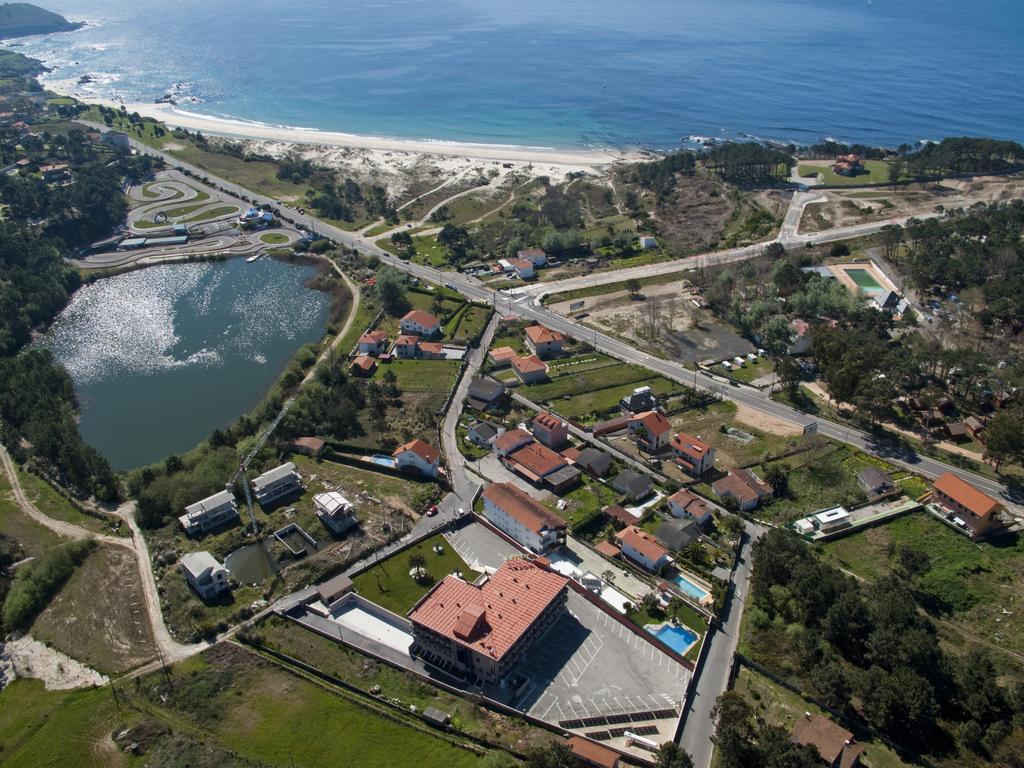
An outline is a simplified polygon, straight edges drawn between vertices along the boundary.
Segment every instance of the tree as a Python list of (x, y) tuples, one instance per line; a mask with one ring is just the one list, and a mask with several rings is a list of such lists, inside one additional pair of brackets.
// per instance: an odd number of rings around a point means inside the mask
[(408, 561), (412, 569), (421, 569), (425, 567), (426, 563), (426, 559), (421, 551), (417, 550), (410, 554)]
[(659, 746), (655, 755), (655, 764), (656, 768), (693, 768), (693, 762), (689, 754), (684, 751), (679, 745), (673, 742), (665, 742)]
[(641, 289), (641, 285), (639, 279), (635, 278), (631, 278), (626, 281), (626, 288), (631, 298), (635, 298)]
[(785, 465), (775, 461), (767, 466), (765, 472), (765, 479), (772, 486), (775, 498), (784, 498), (788, 493), (788, 472)]
[(726, 768), (747, 768), (757, 764), (757, 751), (754, 745), (755, 731), (753, 724), (753, 711), (742, 695), (734, 691), (727, 691), (717, 701), (712, 711), (712, 718), (716, 725), (713, 740), (721, 757), (722, 765)]
[(786, 254), (785, 246), (781, 243), (776, 241), (767, 245), (764, 250), (764, 256), (773, 261), (784, 257)]
[(376, 291), (384, 308), (390, 315), (395, 316), (401, 315), (408, 311), (410, 305), (406, 296), (406, 288), (404, 278), (401, 273), (391, 267), (382, 267), (376, 274)]
[(525, 753), (525, 765), (529, 768), (575, 768), (577, 761), (572, 751), (564, 741), (555, 741), (542, 746), (533, 747)]
[(1024, 460), (1024, 411), (1016, 410), (1001, 410), (992, 417), (985, 428), (985, 457), (994, 463), (997, 473), (1005, 462), (1015, 460), (1020, 461)]

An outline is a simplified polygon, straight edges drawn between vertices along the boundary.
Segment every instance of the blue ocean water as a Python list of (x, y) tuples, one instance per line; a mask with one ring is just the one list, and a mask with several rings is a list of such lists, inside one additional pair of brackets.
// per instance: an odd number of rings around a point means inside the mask
[(1024, 140), (1024, 102), (1019, 91), (1024, 74), (1024, 4), (1019, 0), (475, 0), (174, 0), (44, 0), (52, 9), (95, 25), (74, 33), (27, 40), (22, 50), (58, 66), (57, 78), (97, 74), (96, 95), (118, 94), (128, 101), (157, 99), (176, 83), (188, 83), (182, 92), (198, 99), (191, 111), (271, 123), (385, 136), (553, 146), (677, 146), (683, 136), (743, 137), (810, 142), (826, 137), (888, 145), (950, 135), (984, 135)]

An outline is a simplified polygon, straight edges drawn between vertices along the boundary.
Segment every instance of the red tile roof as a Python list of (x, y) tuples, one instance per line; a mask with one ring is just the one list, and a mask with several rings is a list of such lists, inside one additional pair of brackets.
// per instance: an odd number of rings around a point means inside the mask
[(415, 345), (419, 342), (419, 338), (417, 336), (404, 334), (398, 336), (395, 343), (397, 347), (398, 346)]
[(518, 356), (518, 354), (512, 347), (504, 346), (490, 350), (489, 355), (492, 360), (497, 361), (503, 361), (510, 360)]
[(602, 540), (595, 545), (594, 547), (596, 551), (605, 556), (611, 558), (619, 557), (619, 551), (614, 544), (606, 540)]
[(999, 508), (1000, 503), (952, 473), (947, 472), (938, 478), (933, 484), (933, 488), (961, 505), (979, 517), (988, 517)]
[(702, 516), (710, 510), (704, 499), (684, 488), (669, 496), (668, 501), (683, 509), (692, 515), (698, 516)]
[(502, 453), (506, 453), (516, 447), (533, 441), (532, 435), (524, 430), (520, 429), (516, 429), (507, 431), (495, 438), (493, 445), (498, 452)]
[(673, 449), (691, 459), (691, 463), (696, 464), (703, 460), (703, 457), (713, 448), (710, 444), (684, 433), (679, 433), (673, 439), (671, 443)]
[(409, 321), (414, 322), (425, 328), (433, 327), (439, 325), (439, 321), (432, 315), (424, 310), (414, 309), (403, 316), (402, 321)]
[(490, 658), (500, 660), (566, 588), (568, 580), (558, 574), (544, 570), (528, 560), (514, 559), (507, 561), (491, 576), (478, 587), (450, 574), (416, 604), (407, 616), (410, 620)]
[(587, 765), (599, 768), (618, 768), (620, 761), (620, 754), (614, 750), (610, 748), (579, 736), (570, 736), (568, 740), (568, 744), (575, 757)]
[(373, 331), (364, 334), (359, 338), (358, 343), (367, 343), (378, 344), (388, 339), (387, 333), (383, 331)]
[(542, 371), (547, 371), (547, 365), (535, 355), (529, 355), (511, 359), (511, 365), (521, 373), (528, 373)]
[(535, 325), (526, 328), (525, 332), (530, 339), (534, 344), (556, 342), (564, 341), (566, 337), (562, 334), (551, 330), (541, 325)]
[(637, 552), (653, 562), (657, 561), (668, 554), (667, 550), (652, 539), (646, 532), (639, 528), (631, 525), (618, 532), (615, 536), (621, 544), (628, 544)]
[(420, 439), (415, 439), (396, 448), (392, 455), (396, 457), (407, 451), (411, 451), (427, 462), (431, 464), (439, 460), (439, 450)]
[(532, 442), (509, 455), (508, 459), (524, 468), (538, 479), (542, 478), (562, 467), (565, 463), (560, 454), (538, 442)]
[(531, 261), (513, 257), (506, 260), (517, 270), (533, 269), (533, 264)]
[(539, 534), (545, 530), (566, 529), (566, 521), (542, 505), (520, 489), (510, 483), (491, 483), (483, 493), (483, 498), (502, 510), (533, 532)]
[(442, 354), (444, 350), (442, 343), (432, 342), (420, 342), (418, 346), (421, 351), (430, 354)]
[(638, 518), (623, 507), (619, 505), (609, 505), (603, 508), (603, 513), (610, 518), (619, 522), (625, 525), (630, 526), (636, 523)]
[(791, 739), (794, 743), (805, 746), (813, 746), (828, 765), (835, 765), (841, 755), (843, 759), (838, 763), (843, 768), (853, 765), (863, 750), (863, 745), (853, 744), (853, 734), (825, 717), (818, 715), (804, 715), (794, 723)]
[(352, 365), (360, 369), (365, 372), (371, 372), (376, 366), (377, 362), (375, 358), (367, 355), (359, 355), (354, 358)]
[(533, 425), (539, 425), (549, 430), (557, 428), (564, 423), (560, 418), (547, 411), (541, 411), (533, 420)]
[(726, 477), (714, 482), (712, 487), (716, 495), (720, 497), (727, 494), (733, 496), (742, 503), (757, 500), (772, 493), (772, 488), (747, 470), (737, 469), (731, 471)]
[(648, 411), (636, 415), (630, 418), (628, 422), (631, 426), (637, 424), (642, 424), (646, 431), (652, 435), (660, 435), (670, 431), (671, 425), (664, 415), (657, 411)]

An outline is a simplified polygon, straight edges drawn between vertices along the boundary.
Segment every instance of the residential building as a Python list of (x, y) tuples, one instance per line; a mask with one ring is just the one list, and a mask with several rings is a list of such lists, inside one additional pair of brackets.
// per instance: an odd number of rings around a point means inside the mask
[(482, 577), (472, 584), (450, 574), (415, 604), (408, 614), (413, 636), (412, 654), (474, 682), (492, 685), (500, 684), (523, 658), (531, 646), (562, 614), (567, 603), (568, 579), (526, 559), (507, 560), (493, 575)]
[(372, 356), (364, 354), (360, 354), (353, 359), (350, 368), (351, 372), (355, 375), (368, 377), (372, 375), (377, 367), (377, 359)]
[(470, 441), (480, 447), (491, 451), (493, 440), (503, 432), (503, 428), (497, 426), (490, 422), (479, 420), (475, 420), (467, 426), (467, 436)]
[(1005, 509), (1002, 503), (984, 493), (952, 473), (948, 472), (941, 476), (934, 482), (932, 492), (932, 502), (945, 510), (954, 523), (963, 528), (975, 539), (981, 539), (1000, 525), (999, 516)]
[(417, 356), (419, 340), (417, 336), (409, 334), (403, 334), (398, 336), (392, 351), (395, 357), (401, 359), (412, 359)]
[(649, 477), (631, 469), (625, 469), (618, 474), (612, 482), (613, 489), (625, 496), (631, 501), (636, 502), (648, 496), (652, 492), (653, 484)]
[(501, 368), (509, 365), (514, 358), (518, 357), (518, 353), (513, 348), (506, 346), (502, 346), (490, 350), (488, 356), (494, 368)]
[(773, 493), (772, 487), (760, 479), (751, 470), (741, 469), (734, 469), (726, 477), (716, 481), (712, 485), (712, 489), (717, 497), (723, 500), (734, 499), (740, 511), (748, 511), (756, 507)]
[(344, 534), (358, 523), (352, 503), (337, 491), (314, 494), (313, 503), (317, 516), (327, 529), (335, 535), (340, 536)]
[(252, 480), (252, 487), (257, 500), (262, 505), (269, 504), (297, 491), (301, 491), (301, 479), (293, 462), (287, 462), (258, 476)]
[(638, 517), (619, 505), (607, 505), (602, 511), (609, 519), (624, 526), (634, 525), (638, 521)]
[(439, 320), (429, 313), (423, 310), (413, 309), (400, 319), (400, 329), (403, 334), (415, 335), (427, 338), (430, 338), (439, 333), (440, 329), (440, 324)]
[(704, 525), (710, 522), (712, 518), (712, 510), (704, 500), (687, 489), (681, 489), (667, 498), (668, 508), (671, 515), (676, 518), (693, 520), (699, 525)]
[(554, 472), (547, 475), (543, 478), (543, 484), (553, 492), (560, 495), (570, 490), (580, 482), (581, 472), (574, 467), (567, 465), (563, 465)]
[(956, 422), (946, 422), (945, 427), (946, 433), (950, 439), (956, 442), (965, 442), (968, 438), (968, 432), (965, 422), (958, 421)]
[(528, 355), (530, 356), (516, 357), (511, 360), (511, 365), (514, 373), (519, 380), (525, 384), (537, 383), (547, 379), (547, 366), (537, 355)]
[(431, 342), (421, 341), (417, 344), (416, 357), (422, 359), (445, 359), (446, 355), (444, 347), (440, 342)]
[(316, 458), (321, 456), (326, 446), (325, 441), (319, 438), (313, 437), (302, 437), (293, 440), (289, 447), (292, 452)]
[(594, 424), (590, 430), (591, 434), (595, 437), (611, 434), (627, 430), (629, 418), (624, 416)]
[(715, 448), (708, 443), (698, 438), (680, 432), (673, 439), (671, 443), (673, 455), (673, 462), (681, 469), (692, 477), (699, 477), (713, 467), (715, 458)]
[(186, 553), (181, 559), (180, 567), (189, 586), (205, 601), (211, 600), (218, 595), (229, 590), (229, 575), (227, 569), (214, 558), (209, 552), (203, 551)]
[(666, 566), (673, 562), (670, 553), (641, 528), (634, 526), (628, 526), (615, 534), (621, 553), (627, 558), (652, 573), (658, 573)]
[(824, 717), (807, 712), (794, 723), (791, 739), (795, 744), (816, 748), (824, 764), (832, 768), (858, 768), (861, 764), (860, 758), (864, 749), (863, 745), (855, 743), (853, 733)]
[(863, 160), (859, 155), (855, 154), (838, 155), (832, 166), (832, 171), (838, 175), (847, 176), (854, 176), (865, 172)]
[(698, 540), (700, 536), (700, 530), (697, 523), (691, 519), (683, 520), (667, 520), (660, 523), (654, 533), (656, 541), (671, 551), (682, 551), (694, 541)]
[(815, 513), (810, 518), (815, 528), (823, 532), (829, 532), (850, 526), (851, 516), (849, 511), (844, 506), (837, 506), (832, 508)]
[(549, 359), (563, 354), (563, 345), (566, 339), (564, 335), (540, 325), (533, 325), (525, 329), (527, 346), (541, 359)]
[(640, 450), (647, 453), (656, 453), (669, 444), (671, 432), (671, 424), (661, 412), (652, 410), (632, 416), (628, 420), (627, 425), (630, 431), (634, 436)]
[(620, 407), (624, 410), (634, 414), (650, 411), (654, 410), (657, 406), (657, 401), (649, 386), (634, 388), (632, 394), (623, 397), (620, 403)]
[(316, 586), (316, 593), (323, 605), (329, 608), (334, 603), (352, 591), (354, 586), (351, 578), (343, 572)]
[(364, 334), (360, 337), (357, 343), (357, 349), (359, 353), (367, 355), (376, 356), (380, 355), (386, 348), (388, 337), (384, 331), (375, 330)]
[(415, 439), (396, 448), (392, 455), (396, 462), (396, 468), (402, 471), (413, 471), (428, 477), (435, 477), (438, 473), (440, 458), (439, 450), (420, 439)]
[(639, 245), (642, 250), (649, 250), (657, 247), (657, 242), (656, 238), (652, 236), (643, 235), (639, 237)]
[(537, 442), (531, 442), (501, 459), (502, 463), (509, 469), (536, 485), (546, 485), (557, 492), (565, 491), (579, 480), (580, 472), (572, 467), (567, 466), (560, 454)]
[(542, 248), (532, 247), (534, 248), (522, 249), (517, 252), (518, 259), (529, 261), (535, 267), (539, 267), (544, 266), (547, 262), (546, 252)]
[(611, 455), (592, 446), (588, 446), (579, 452), (579, 453), (573, 460), (574, 465), (597, 477), (606, 477), (610, 470), (612, 465), (612, 459)]
[(490, 484), (482, 494), (484, 505), (484, 517), (499, 529), (531, 551), (541, 553), (564, 544), (567, 525), (564, 519), (552, 512), (514, 485), (502, 482)]
[(488, 410), (500, 404), (506, 392), (504, 385), (492, 379), (478, 376), (473, 378), (468, 388), (467, 401), (468, 405), (480, 411)]
[(790, 321), (790, 327), (792, 334), (792, 340), (787, 349), (787, 355), (801, 355), (807, 353), (811, 348), (810, 324), (805, 320), (796, 318)]
[(185, 514), (179, 517), (179, 521), (186, 534), (190, 536), (208, 531), (230, 522), (234, 522), (238, 517), (237, 505), (234, 496), (229, 491), (225, 490), (212, 495), (185, 508)]
[(120, 151), (127, 153), (131, 149), (129, 136), (125, 133), (111, 130), (104, 133), (101, 139), (102, 143), (109, 145)]
[(982, 433), (985, 427), (985, 423), (981, 418), (974, 416), (968, 416), (964, 421), (967, 432), (970, 437), (976, 441), (983, 442), (983, 438)]
[(533, 436), (528, 432), (522, 429), (516, 429), (507, 431), (495, 438), (493, 442), (494, 449), (500, 457), (507, 456), (533, 441)]
[(532, 423), (532, 431), (535, 438), (542, 443), (550, 448), (557, 450), (561, 448), (568, 442), (569, 426), (567, 422), (548, 411), (542, 411), (535, 416)]
[(519, 278), (524, 280), (531, 279), (535, 276), (535, 270), (532, 261), (516, 258), (510, 258), (507, 262), (511, 265), (512, 269)]
[(859, 486), (864, 492), (870, 496), (878, 496), (887, 492), (893, 489), (892, 480), (888, 473), (877, 467), (871, 466), (861, 470), (858, 474), (857, 481)]

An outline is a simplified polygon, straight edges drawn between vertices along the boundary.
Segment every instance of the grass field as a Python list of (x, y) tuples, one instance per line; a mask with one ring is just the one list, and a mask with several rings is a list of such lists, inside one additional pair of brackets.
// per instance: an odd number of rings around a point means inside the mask
[[(442, 536), (438, 534), (380, 563), (353, 579), (358, 594), (403, 617), (422, 596), (436, 583), (449, 574), (460, 571), (467, 580), (474, 580), (478, 574), (472, 571)], [(409, 575), (411, 570), (410, 557), (415, 553), (422, 554), (426, 561), (424, 567), (429, 577), (418, 582)], [(442, 547), (444, 551), (439, 555), (432, 550), (435, 545)]]
[[(670, 418), (674, 429), (703, 439), (716, 449), (716, 464), (724, 469), (747, 465), (759, 461), (768, 454), (776, 455), (783, 452), (792, 439), (760, 431), (736, 420), (736, 405), (727, 401), (720, 401), (704, 407), (689, 410)], [(748, 443), (721, 431), (723, 427), (740, 430), (752, 438)]]
[(456, 343), (465, 344), (479, 335), (486, 325), (491, 313), (490, 309), (467, 304), (450, 319), (445, 328), (445, 336)]
[[(549, 402), (568, 396), (573, 396), (618, 385), (634, 383), (650, 378), (650, 371), (637, 365), (603, 361), (596, 365), (590, 361), (600, 356), (589, 354), (578, 357), (561, 360), (549, 370), (550, 381), (523, 387), (524, 395), (534, 401)], [(578, 361), (580, 365), (572, 365)]]
[(864, 160), (864, 166), (867, 173), (852, 177), (838, 175), (831, 170), (832, 161), (805, 161), (799, 165), (799, 176), (804, 177), (812, 176), (818, 173), (823, 174), (825, 185), (851, 185), (885, 183), (889, 181), (888, 176), (889, 163), (881, 160)]
[(582, 528), (589, 529), (593, 527), (595, 518), (600, 515), (603, 507), (621, 502), (621, 496), (608, 485), (603, 484), (596, 480), (591, 480), (580, 485), (562, 497), (568, 503), (564, 509), (559, 510), (557, 506), (558, 498), (552, 498), (545, 502), (546, 506), (554, 512), (564, 518), (574, 532)]
[(996, 645), (1018, 653), (1024, 652), (1024, 616), (1019, 608), (1024, 599), (1024, 538), (1015, 534), (998, 538), (989, 543), (974, 543), (922, 512), (901, 517), (889, 523), (823, 545), (820, 550), (828, 560), (869, 580), (877, 579), (893, 569), (896, 562), (890, 553), (894, 547), (911, 546), (925, 552), (931, 561), (930, 569), (915, 581), (916, 588), (935, 604), (936, 616), (953, 621), (962, 631)]
[(263, 234), (259, 238), (261, 242), (272, 245), (280, 245), (288, 242), (288, 237), (280, 233), (274, 232), (268, 232)]
[(460, 365), (459, 361), (437, 360), (393, 360), (392, 362), (378, 366), (373, 378), (382, 379), (385, 372), (389, 370), (397, 375), (397, 384), (403, 393), (426, 393), (447, 394), (454, 384), (455, 377)]
[(134, 554), (123, 547), (104, 545), (89, 555), (33, 624), (30, 631), (33, 637), (108, 675), (125, 672), (155, 657), (155, 649)]
[(638, 387), (649, 386), (654, 393), (660, 397), (666, 397), (682, 391), (683, 386), (662, 377), (653, 377), (583, 393), (551, 404), (553, 408), (562, 416), (586, 424), (592, 423), (611, 417), (613, 413), (617, 413), (618, 406), (622, 398)]
[(68, 522), (97, 533), (115, 534), (127, 536), (131, 533), (119, 520), (112, 518), (107, 521), (81, 512), (43, 479), (30, 472), (18, 469), (18, 474), (20, 483), (25, 494), (42, 513), (54, 519)]
[(12, 499), (11, 489), (5, 474), (0, 473), (0, 532), (20, 543), (27, 557), (36, 557), (65, 540), (47, 528), (35, 522), (22, 512)]
[(749, 383), (758, 378), (772, 374), (774, 370), (774, 365), (770, 359), (766, 357), (759, 357), (756, 362), (752, 362), (748, 361), (746, 366), (741, 368), (735, 368), (726, 374), (730, 377), (744, 383)]
[[(741, 666), (732, 689), (744, 696), (755, 711), (755, 717), (773, 725), (781, 726), (786, 732), (791, 732), (795, 721), (807, 712), (828, 717), (827, 713), (797, 694), (744, 666)], [(916, 764), (903, 762), (895, 752), (876, 740), (860, 741), (867, 747), (862, 759), (869, 768), (905, 768)]]

